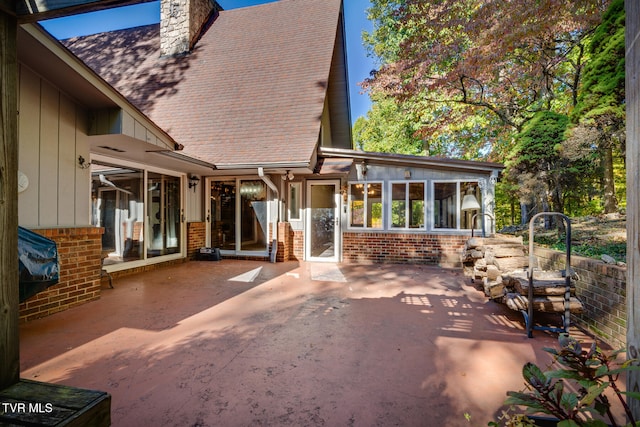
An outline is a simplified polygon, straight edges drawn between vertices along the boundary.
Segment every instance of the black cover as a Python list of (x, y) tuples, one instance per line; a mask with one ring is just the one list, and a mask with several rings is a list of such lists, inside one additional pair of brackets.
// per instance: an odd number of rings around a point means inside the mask
[(32, 296), (59, 282), (59, 266), (57, 248), (54, 241), (22, 227), (18, 227), (18, 246), (19, 268), (19, 301), (22, 303)]

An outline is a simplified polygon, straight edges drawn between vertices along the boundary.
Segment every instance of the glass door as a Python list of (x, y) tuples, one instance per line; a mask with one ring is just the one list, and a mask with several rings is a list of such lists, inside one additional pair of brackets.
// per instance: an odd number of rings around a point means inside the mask
[(337, 262), (339, 258), (340, 210), (339, 181), (308, 181), (307, 186), (307, 205), (308, 211), (306, 233), (306, 259), (310, 261), (324, 261)]
[(259, 179), (229, 179), (229, 180), (210, 181), (210, 203), (208, 207), (207, 217), (209, 222), (209, 238), (210, 246), (218, 248), (229, 254), (265, 255), (268, 250), (269, 226), (269, 191), (265, 183)]
[(152, 257), (180, 253), (182, 213), (180, 193), (181, 194), (180, 178), (178, 177), (149, 172), (147, 181), (148, 189), (148, 207), (149, 238), (147, 244), (147, 256)]

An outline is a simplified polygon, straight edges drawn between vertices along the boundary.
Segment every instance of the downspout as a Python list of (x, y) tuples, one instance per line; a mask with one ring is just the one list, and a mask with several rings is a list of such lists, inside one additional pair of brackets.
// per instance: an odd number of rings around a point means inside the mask
[(279, 191), (276, 185), (272, 182), (270, 178), (264, 174), (264, 171), (263, 167), (258, 167), (258, 173), (259, 177), (263, 180), (270, 189), (275, 192), (277, 206), (275, 216), (274, 214), (273, 233), (274, 237), (272, 243), (272, 249), (270, 257), (270, 262), (274, 263), (276, 262), (277, 248), (277, 239), (279, 216), (279, 210), (280, 212), (279, 203)]

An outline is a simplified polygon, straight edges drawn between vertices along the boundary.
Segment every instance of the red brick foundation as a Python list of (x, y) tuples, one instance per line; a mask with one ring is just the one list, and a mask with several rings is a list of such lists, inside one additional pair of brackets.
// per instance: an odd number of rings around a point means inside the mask
[(78, 228), (68, 228), (38, 229), (33, 231), (55, 241), (58, 249), (60, 269), (60, 279), (58, 284), (54, 285), (32, 297), (19, 306), (20, 321), (23, 322), (46, 316), (100, 298), (101, 286), (100, 274), (101, 268), (101, 239), (104, 229), (96, 227), (82, 227)]
[(415, 263), (438, 265), (449, 267), (461, 266), (460, 255), (468, 236), (452, 235), (382, 233), (378, 232), (344, 232), (342, 236), (343, 252), (343, 262), (350, 263)]

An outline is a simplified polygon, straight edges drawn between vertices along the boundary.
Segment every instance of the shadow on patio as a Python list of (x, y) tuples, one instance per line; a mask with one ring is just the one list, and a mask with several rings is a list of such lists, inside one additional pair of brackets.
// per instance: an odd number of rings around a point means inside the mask
[(425, 266), (286, 263), (277, 264), (225, 260), (217, 263), (195, 262), (119, 279), (114, 290), (106, 290), (101, 300), (21, 326), (21, 359), (24, 378), (102, 390), (112, 393), (112, 418), (114, 426), (299, 425), (398, 425), (485, 426), (501, 408), (507, 390), (522, 389), (521, 368), (527, 360), (545, 366), (551, 358), (541, 348), (555, 346), (556, 338), (538, 331), (534, 339), (527, 338), (519, 315), (485, 299), (458, 271)]

